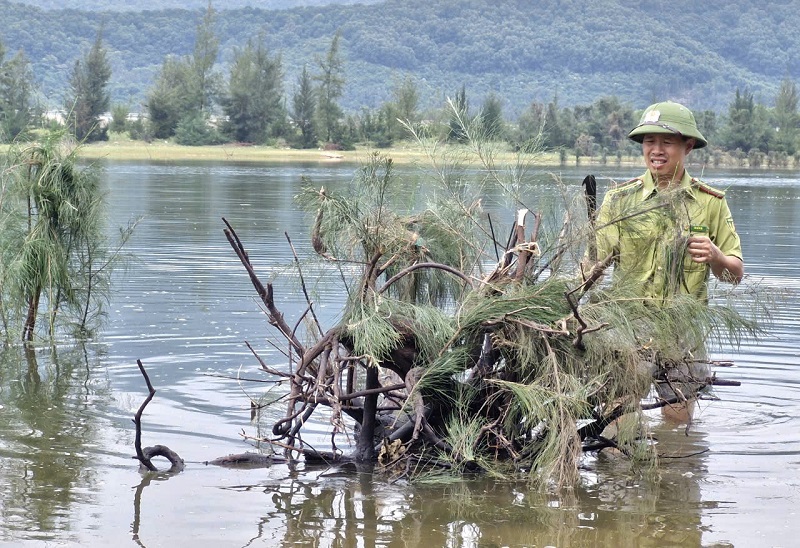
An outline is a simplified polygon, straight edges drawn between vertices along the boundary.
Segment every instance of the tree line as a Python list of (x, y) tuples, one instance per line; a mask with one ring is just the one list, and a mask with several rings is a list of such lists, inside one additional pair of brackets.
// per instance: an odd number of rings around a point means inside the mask
[[(347, 109), (375, 108), (390, 98), (388, 81), (408, 75), (414, 78), (420, 91), (420, 104), (427, 109), (440, 105), (444, 95), (453, 93), (465, 81), (476, 101), (493, 91), (504, 97), (506, 109), (515, 119), (532, 99), (546, 102), (557, 92), (562, 105), (588, 104), (607, 94), (638, 105), (665, 97), (675, 97), (698, 108), (724, 110), (735, 87), (752, 90), (760, 101), (769, 101), (777, 92), (781, 79), (800, 75), (800, 34), (792, 31), (800, 25), (800, 11), (790, 9), (784, 1), (705, 3), (678, 0), (670, 12), (670, 25), (652, 25), (664, 17), (659, 4), (601, 0), (589, 4), (575, 0), (542, 0), (535, 2), (492, 2), (488, 0), (410, 0), (366, 4), (311, 6), (274, 10), (259, 8), (220, 9), (216, 27), (220, 43), (220, 62), (227, 72), (234, 50), (252, 37), (261, 36), (268, 50), (280, 53), (289, 78), (285, 83), (288, 90), (304, 65), (312, 66), (315, 53), (321, 55), (337, 29), (341, 31), (340, 47), (347, 56), (347, 85), (340, 103)], [(48, 10), (0, 0), (0, 39), (29, 55), (42, 93), (50, 104), (61, 103), (71, 65), (93, 42), (96, 29), (102, 25), (115, 74), (110, 86), (112, 101), (142, 105), (166, 54), (191, 55), (194, 36), (190, 31), (203, 16), (203, 9), (162, 9), (139, 12), (90, 12), (89, 8)]]
[[(376, 107), (347, 112), (340, 104), (346, 82), (346, 60), (341, 48), (341, 32), (334, 32), (325, 54), (315, 56), (313, 64), (303, 66), (290, 90), (284, 90), (284, 67), (281, 55), (269, 49), (263, 36), (250, 38), (245, 45), (235, 48), (226, 74), (217, 69), (220, 44), (215, 28), (217, 13), (210, 5), (196, 28), (193, 52), (184, 56), (167, 55), (146, 96), (143, 115), (131, 120), (129, 104), (111, 102), (109, 87), (113, 75), (101, 28), (92, 46), (75, 62), (70, 73), (63, 109), (66, 114), (64, 122), (77, 139), (88, 142), (108, 139), (108, 131), (126, 132), (135, 140), (171, 139), (183, 145), (205, 145), (235, 142), (309, 148), (349, 149), (358, 144), (387, 148), (408, 137), (408, 126), (422, 126), (443, 141), (463, 142), (464, 119), (489, 139), (506, 142), (512, 149), (523, 150), (534, 142), (540, 148), (560, 151), (562, 156), (621, 157), (638, 149), (626, 139), (627, 132), (636, 124), (640, 111), (613, 95), (602, 96), (589, 105), (561, 106), (557, 94), (548, 103), (533, 101), (514, 119), (504, 113), (507, 98), (489, 92), (478, 105), (470, 104), (466, 84), (455, 90), (447, 105), (422, 109), (419, 83), (410, 75), (390, 82), (389, 99)], [(707, 157), (716, 151), (728, 151), (756, 166), (766, 162), (780, 165), (798, 153), (798, 95), (796, 83), (787, 77), (782, 83), (772, 108), (758, 102), (749, 89), (736, 89), (725, 113), (708, 110), (695, 111), (698, 125), (712, 146), (701, 153)], [(22, 51), (8, 58), (0, 43), (0, 136), (4, 141), (23, 140), (41, 123), (30, 62)]]

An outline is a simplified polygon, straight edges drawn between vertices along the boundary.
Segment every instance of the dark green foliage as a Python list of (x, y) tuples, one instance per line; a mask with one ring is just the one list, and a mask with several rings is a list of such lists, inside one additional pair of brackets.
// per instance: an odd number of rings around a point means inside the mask
[(187, 62), (171, 56), (167, 56), (154, 86), (149, 93), (146, 105), (152, 135), (156, 138), (165, 139), (173, 136), (179, 120), (191, 112), (191, 107), (189, 89), (189, 67)]
[(108, 111), (110, 106), (110, 96), (107, 89), (111, 76), (111, 66), (107, 57), (107, 51), (103, 44), (102, 32), (100, 30), (91, 49), (81, 60), (76, 61), (69, 79), (69, 93), (65, 106), (68, 116), (68, 125), (78, 140), (95, 141), (106, 140), (108, 128), (102, 123), (100, 117)]
[(358, 140), (359, 132), (359, 126), (356, 119), (352, 116), (348, 116), (344, 118), (344, 123), (340, 123), (332, 136), (332, 142), (325, 145), (328, 148), (338, 150), (355, 150), (355, 144)]
[(574, 112), (577, 123), (586, 128), (586, 133), (592, 137), (597, 146), (611, 150), (616, 150), (628, 144), (627, 134), (636, 124), (638, 120), (630, 106), (622, 104), (617, 97), (602, 97), (587, 107), (575, 107)]
[[(419, 91), (417, 85), (412, 77), (407, 76), (394, 85), (392, 89), (392, 101), (390, 104), (394, 117), (400, 121), (407, 124), (414, 125), (419, 122), (419, 106), (420, 100)], [(405, 137), (405, 133), (401, 136), (395, 135), (395, 138), (401, 137)]]
[(213, 99), (218, 90), (219, 84), (219, 76), (213, 70), (219, 51), (219, 40), (215, 33), (214, 28), (216, 20), (216, 13), (210, 0), (204, 15), (200, 23), (197, 27), (193, 53), (190, 64), (191, 70), (190, 89), (192, 94), (188, 99), (190, 108), (198, 110), (208, 115), (213, 105)]
[(127, 118), (130, 112), (129, 106), (124, 104), (117, 104), (112, 107), (112, 118), (109, 126), (109, 130), (117, 133), (121, 133), (127, 131)]
[(311, 78), (305, 66), (304, 66), (301, 74), (298, 78), (297, 87), (292, 98), (291, 120), (296, 132), (296, 136), (292, 141), (296, 147), (303, 149), (314, 148), (317, 146), (316, 117), (316, 99)]
[(701, 133), (709, 143), (719, 144), (718, 137), (719, 127), (719, 120), (716, 112), (709, 110), (705, 110), (701, 111), (695, 111), (694, 113), (697, 125)]
[(344, 113), (338, 103), (342, 95), (345, 81), (343, 76), (344, 72), (343, 59), (339, 47), (341, 32), (337, 31), (334, 35), (329, 48), (325, 56), (317, 58), (318, 73), (313, 76), (313, 80), (317, 82), (316, 92), (317, 96), (317, 106), (316, 111), (320, 136), (326, 143), (337, 143), (342, 137), (341, 119)]
[(776, 98), (774, 113), (774, 126), (776, 132), (773, 149), (777, 152), (792, 155), (797, 151), (798, 123), (800, 119), (798, 112), (798, 91), (795, 82), (787, 78), (781, 83), (781, 87)]
[(411, 77), (407, 76), (405, 78), (396, 80), (393, 86), (391, 99), (376, 109), (362, 108), (358, 116), (349, 118), (356, 127), (357, 140), (379, 148), (391, 147), (395, 142), (410, 138), (407, 126), (415, 127), (420, 122), (420, 114), (418, 110), (419, 98), (417, 86)]
[(493, 140), (498, 140), (505, 137), (505, 124), (503, 116), (503, 106), (500, 98), (492, 92), (484, 100), (480, 112), (481, 129), (486, 139)]
[(9, 60), (4, 60), (4, 49), (0, 42), (0, 142), (8, 142), (24, 138), (32, 119), (34, 107), (34, 94), (35, 90), (30, 63), (21, 49)]
[(128, 134), (131, 139), (136, 140), (141, 140), (147, 142), (151, 142), (154, 137), (152, 131), (152, 126), (146, 123), (141, 117), (137, 117), (136, 119), (127, 123)]
[[(552, 0), (526, 5), (507, 1), (490, 7), (483, 0), (463, 5), (452, 0), (388, 2), (379, 5), (318, 7), (279, 11), (221, 9), (171, 10), (102, 15), (103, 39), (115, 68), (108, 90), (115, 102), (145, 105), (154, 123), (149, 133), (161, 139), (172, 136), (179, 120), (196, 108), (211, 114), (221, 88), (219, 77), (212, 69), (217, 58), (230, 70), (234, 49), (261, 35), (266, 49), (280, 54), (288, 82), (294, 82), (303, 66), (317, 62), (322, 70), (314, 76), (329, 80), (331, 36), (337, 36), (336, 48), (341, 61), (339, 82), (347, 82), (338, 96), (325, 95), (315, 112), (322, 141), (356, 140), (373, 130), (338, 128), (348, 114), (380, 111), (387, 103), (388, 136), (377, 134), (368, 141), (386, 143), (405, 138), (404, 131), (391, 122), (394, 116), (405, 120), (404, 109), (389, 82), (409, 80), (417, 84), (409, 97), (426, 116), (441, 106), (442, 91), (462, 81), (476, 106), (492, 94), (501, 99), (514, 146), (520, 148), (541, 127), (543, 142), (551, 149), (580, 148), (582, 153), (618, 158), (632, 150), (623, 137), (631, 113), (658, 99), (676, 98), (697, 112), (720, 113), (716, 123), (719, 139), (705, 129), (712, 146), (790, 155), (795, 146), (790, 117), (778, 96), (784, 94), (781, 83), (796, 77), (791, 60), (800, 56), (800, 34), (788, 30), (800, 26), (800, 12), (774, 0), (756, 6), (738, 1), (724, 5), (680, 1), (673, 10), (670, 28), (681, 28), (680, 34), (651, 24), (663, 14), (650, 4), (632, 5), (613, 0), (601, 0), (582, 10)], [(62, 97), (70, 82), (63, 66), (71, 67), (90, 46), (101, 20), (97, 13), (64, 10), (48, 11), (0, 0), (0, 25), (4, 40), (22, 48), (46, 99)], [(732, 89), (746, 89), (757, 101), (769, 106), (775, 97), (776, 113), (755, 107), (752, 124), (741, 125), (737, 106), (732, 130), (725, 130)], [(187, 65), (179, 79), (162, 73), (168, 54)], [(305, 148), (315, 141), (305, 128), (302, 141)], [(197, 33), (186, 32), (187, 24), (195, 23)], [(546, 107), (534, 116), (533, 103)], [(520, 114), (520, 129), (512, 128)], [(558, 97), (546, 105), (547, 96)]]
[(270, 137), (277, 135), (283, 130), (286, 114), (283, 105), (281, 60), (279, 56), (271, 56), (261, 40), (256, 44), (250, 40), (242, 50), (237, 50), (232, 64), (227, 94), (222, 99), (222, 108), (228, 119), (224, 131), (235, 141), (262, 144)]
[(401, 126), (394, 116), (394, 110), (390, 104), (386, 104), (375, 112), (365, 108), (357, 117), (348, 117), (348, 125), (357, 128), (359, 142), (366, 143), (379, 148), (384, 148), (389, 147), (393, 144), (397, 126)]
[[(527, 144), (538, 135), (543, 135), (547, 128), (545, 117), (545, 107), (542, 103), (532, 102), (521, 114), (518, 119), (516, 129), (511, 135), (511, 142), (516, 150), (524, 150)], [(559, 146), (557, 144), (548, 140), (544, 146), (551, 147)]]
[(541, 146), (550, 149), (558, 149), (564, 151), (573, 147), (579, 134), (590, 131), (588, 127), (579, 127), (575, 112), (581, 107), (569, 108), (560, 108), (558, 104), (558, 97), (554, 97), (548, 104), (533, 102), (528, 107), (520, 116), (518, 122), (518, 134), (512, 136), (512, 143), (522, 150), (535, 138), (540, 135)]
[(215, 13), (210, 4), (196, 30), (196, 37), (192, 55), (180, 58), (172, 56), (164, 58), (163, 64), (154, 84), (147, 96), (146, 105), (151, 126), (150, 131), (155, 138), (167, 139), (175, 134), (179, 122), (195, 120), (196, 113), (201, 113), (204, 118), (210, 116), (213, 99), (219, 89), (219, 77), (213, 70), (218, 52), (218, 41), (213, 30)]
[(721, 144), (730, 150), (739, 149), (746, 153), (753, 149), (764, 151), (768, 150), (767, 142), (769, 133), (767, 114), (763, 106), (756, 103), (753, 93), (747, 90), (743, 91), (737, 88), (733, 102), (729, 106), (727, 119), (728, 123), (721, 137)]
[(225, 142), (225, 140), (216, 128), (211, 125), (208, 118), (200, 112), (195, 112), (180, 120), (175, 131), (175, 142), (180, 145), (193, 146), (215, 145)]

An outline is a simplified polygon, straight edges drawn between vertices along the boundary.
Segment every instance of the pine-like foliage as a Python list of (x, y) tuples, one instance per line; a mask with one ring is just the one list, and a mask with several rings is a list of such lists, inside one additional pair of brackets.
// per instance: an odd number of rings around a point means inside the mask
[[(20, 333), (23, 340), (32, 341), (37, 331), (37, 320), (41, 312), (46, 316), (48, 337), (55, 337), (58, 320), (85, 335), (101, 314), (110, 279), (111, 265), (120, 250), (108, 247), (104, 232), (103, 196), (100, 192), (98, 174), (93, 168), (78, 167), (77, 146), (61, 132), (48, 134), (40, 143), (12, 147), (6, 160), (0, 191), (0, 314), (4, 338), (8, 341)], [(120, 247), (130, 234), (131, 227), (122, 232)]]
[(111, 75), (111, 65), (107, 57), (107, 53), (102, 41), (102, 32), (98, 32), (96, 39), (92, 47), (81, 60), (76, 61), (69, 79), (69, 95), (65, 107), (68, 113), (69, 124), (76, 138), (81, 141), (99, 141), (107, 139), (107, 127), (101, 124), (100, 117), (108, 111), (110, 106), (110, 94), (107, 88)]
[[(533, 156), (526, 152), (503, 162), (478, 119), (470, 121), (456, 111), (465, 145), (443, 145), (410, 128), (429, 154), (431, 176), (424, 182), (428, 204), (412, 208), (416, 190), (399, 184), (391, 160), (374, 154), (361, 169), (349, 190), (339, 194), (307, 184), (298, 200), (314, 215), (312, 246), (322, 259), (338, 266), (349, 297), (339, 325), (315, 340), (314, 351), (301, 351), (289, 413), (281, 422), (294, 422), (294, 429), (272, 429), (294, 445), (304, 422), (322, 400), (333, 409), (335, 430), (342, 429), (344, 413), (362, 424), (359, 450), (372, 443), (370, 416), (376, 414), (366, 394), (382, 391), (386, 406), (400, 405), (383, 440), (374, 440), (378, 462), (399, 464), (406, 474), (419, 469), (478, 470), (504, 477), (526, 476), (540, 485), (568, 485), (577, 479), (580, 456), (592, 444), (616, 448), (638, 462), (655, 463), (656, 453), (648, 438), (641, 402), (647, 397), (655, 375), (706, 360), (706, 349), (759, 335), (767, 310), (755, 292), (734, 306), (724, 297), (735, 298), (747, 289), (716, 290), (710, 303), (679, 295), (656, 300), (643, 298), (641, 288), (603, 278), (605, 263), (584, 272), (580, 265), (593, 234), (581, 188), (566, 188), (554, 177), (552, 203), (540, 203), (537, 213), (523, 201), (533, 187)], [(514, 219), (511, 240), (499, 240), (497, 223), (483, 210), (481, 199), (490, 189)], [(388, 382), (360, 385), (353, 378), (376, 367), (388, 375)], [(603, 432), (625, 415), (629, 416), (610, 440)], [(364, 402), (348, 400), (346, 392), (365, 388)], [(401, 394), (389, 386), (400, 381), (406, 386)], [(274, 325), (282, 322), (268, 300)], [(702, 377), (699, 386), (713, 385), (713, 377)]]

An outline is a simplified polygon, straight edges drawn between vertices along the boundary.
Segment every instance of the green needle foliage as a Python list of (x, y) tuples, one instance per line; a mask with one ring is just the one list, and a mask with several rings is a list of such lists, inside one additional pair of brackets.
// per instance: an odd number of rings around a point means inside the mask
[[(40, 143), (13, 146), (10, 150), (3, 170), (0, 191), (0, 300), (3, 336), (7, 342), (17, 337), (27, 342), (33, 341), (37, 333), (43, 333), (52, 340), (60, 327), (69, 328), (76, 334), (86, 336), (102, 315), (102, 305), (107, 295), (112, 265), (117, 258), (120, 247), (129, 236), (133, 227), (123, 230), (118, 247), (109, 249), (104, 234), (103, 196), (100, 191), (98, 175), (92, 167), (82, 168), (78, 166), (77, 147), (61, 131), (48, 134)], [(45, 326), (38, 325), (41, 314), (45, 316)]]
[[(426, 190), (431, 197), (421, 210), (412, 210), (407, 185), (401, 195), (391, 160), (375, 154), (359, 173), (350, 190), (340, 195), (307, 185), (298, 199), (316, 218), (312, 238), (316, 253), (337, 265), (350, 295), (336, 334), (350, 356), (360, 357), (363, 367), (381, 367), (415, 380), (403, 411), (420, 424), (404, 455), (449, 462), (450, 470), (480, 470), (501, 477), (526, 476), (539, 485), (567, 485), (576, 481), (588, 424), (599, 424), (595, 437), (624, 414), (612, 444), (635, 461), (654, 464), (657, 456), (647, 436), (647, 423), (640, 404), (650, 390), (655, 369), (706, 360), (706, 350), (760, 336), (770, 309), (753, 288), (712, 289), (709, 304), (688, 295), (646, 300), (638, 288), (614, 279), (587, 285), (579, 267), (592, 233), (581, 188), (569, 189), (552, 179), (558, 202), (535, 214), (536, 228), (524, 227), (508, 248), (494, 236), (496, 229), (480, 203), (488, 188), (506, 205), (535, 211), (523, 203), (534, 187), (533, 155), (524, 151), (506, 165), (497, 162), (497, 150), (480, 130), (480, 119), (467, 120), (456, 111), (464, 144), (445, 146), (416, 132), (419, 143), (428, 149), (431, 167)], [(520, 219), (510, 208), (508, 217)]]

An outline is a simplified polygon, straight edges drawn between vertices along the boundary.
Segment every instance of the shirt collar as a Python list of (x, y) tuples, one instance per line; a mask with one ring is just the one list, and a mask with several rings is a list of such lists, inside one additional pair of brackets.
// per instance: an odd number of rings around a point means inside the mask
[[(651, 197), (657, 190), (655, 182), (650, 171), (648, 169), (640, 178), (643, 184), (643, 188), (642, 191), (645, 198)], [(693, 179), (689, 174), (687, 170), (684, 170), (684, 173), (680, 182), (679, 186), (682, 190), (686, 191), (689, 196), (694, 199), (695, 197), (695, 190), (693, 186)]]

